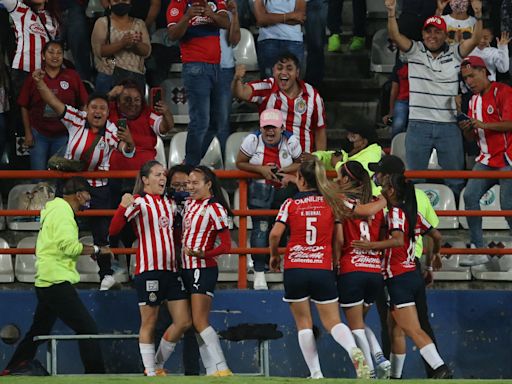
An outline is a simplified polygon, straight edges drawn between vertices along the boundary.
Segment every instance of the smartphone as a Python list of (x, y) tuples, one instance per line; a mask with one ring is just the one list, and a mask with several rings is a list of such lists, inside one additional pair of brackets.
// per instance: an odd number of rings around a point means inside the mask
[(127, 129), (127, 122), (126, 118), (119, 118), (117, 122), (117, 124), (118, 130), (123, 131)]
[(150, 93), (151, 101), (151, 105), (154, 109), (154, 107), (158, 102), (162, 101), (163, 97), (163, 91), (161, 87), (153, 87), (155, 88), (151, 88)]
[(461, 122), (466, 121), (471, 119), (467, 114), (463, 113), (459, 113), (456, 117), (456, 119), (458, 123)]

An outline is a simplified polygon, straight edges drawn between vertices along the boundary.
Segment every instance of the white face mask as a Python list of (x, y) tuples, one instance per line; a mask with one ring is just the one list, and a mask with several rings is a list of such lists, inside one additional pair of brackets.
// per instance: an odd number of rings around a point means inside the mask
[(468, 8), (469, 5), (468, 0), (450, 0), (450, 7), (454, 13), (462, 13), (467, 12)]

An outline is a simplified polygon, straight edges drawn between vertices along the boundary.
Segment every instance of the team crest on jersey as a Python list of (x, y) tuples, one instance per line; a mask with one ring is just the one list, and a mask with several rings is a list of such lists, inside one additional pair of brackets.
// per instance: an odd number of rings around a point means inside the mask
[(63, 90), (67, 90), (69, 88), (69, 84), (68, 82), (63, 80), (64, 81), (60, 81), (60, 86)]
[(487, 114), (489, 114), (490, 115), (494, 113), (494, 107), (493, 109), (492, 105), (489, 105), (487, 109)]
[(149, 301), (152, 302), (156, 302), (157, 298), (157, 295), (153, 292), (152, 291), (149, 295)]
[(170, 11), (170, 15), (174, 17), (178, 15), (179, 14), (179, 10), (176, 8), (171, 8)]
[(104, 141), (100, 141), (98, 144), (98, 148), (101, 150), (104, 150), (106, 147), (106, 143)]
[(165, 216), (161, 216), (159, 219), (159, 224), (160, 228), (165, 228), (169, 227), (169, 219)]
[(307, 106), (305, 100), (301, 97), (300, 97), (295, 100), (295, 112), (301, 114), (303, 114), (306, 110)]
[(287, 152), (283, 150), (281, 153), (281, 157), (284, 159), (287, 159), (288, 155), (288, 154)]

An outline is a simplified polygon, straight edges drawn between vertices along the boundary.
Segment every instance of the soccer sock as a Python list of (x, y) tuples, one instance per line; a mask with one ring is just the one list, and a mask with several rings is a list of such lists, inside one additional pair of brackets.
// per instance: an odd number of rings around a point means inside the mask
[(162, 337), (157, 351), (155, 357), (155, 368), (158, 369), (162, 369), (165, 363), (173, 352), (175, 348), (176, 344), (176, 343), (165, 340), (164, 337)]
[(216, 372), (215, 371), (214, 367), (212, 365), (212, 358), (205, 343), (199, 334), (196, 333), (196, 337), (199, 347), (199, 351), (201, 358), (201, 360), (204, 366), (206, 371), (206, 375), (211, 375)]
[(307, 365), (310, 371), (311, 377), (314, 378), (323, 377), (321, 370), (318, 353), (316, 347), (316, 343), (312, 329), (303, 329), (298, 331), (298, 339), (300, 348)]
[(374, 358), (376, 363), (379, 364), (383, 361), (385, 360), (381, 347), (372, 329), (367, 326), (365, 326), (365, 331), (366, 337), (370, 347), (371, 353)]
[(420, 353), (425, 360), (431, 367), (434, 370), (444, 364), (444, 362), (440, 356), (435, 345), (432, 343), (429, 344), (420, 349)]
[(153, 343), (149, 344), (139, 343), (140, 352), (145, 370), (146, 376), (155, 376), (155, 347)]
[(204, 342), (212, 359), (212, 366), (215, 371), (219, 370), (220, 371), (229, 369), (226, 362), (220, 343), (220, 341), (216, 332), (211, 326), (209, 326), (199, 334)]
[(357, 345), (361, 350), (363, 353), (367, 363), (367, 365), (370, 370), (370, 372), (374, 372), (374, 366), (370, 349), (369, 343), (366, 336), (365, 331), (364, 329), (354, 329), (356, 330), (352, 330), (353, 335)]
[(397, 378), (397, 379), (401, 378), (404, 364), (406, 356), (406, 354), (397, 354), (392, 353), (390, 354), (391, 370), (391, 378)]
[(357, 348), (354, 338), (350, 330), (346, 325), (342, 323), (338, 323), (332, 328), (330, 332), (335, 341), (343, 347), (347, 352), (352, 359), (352, 352), (354, 348)]

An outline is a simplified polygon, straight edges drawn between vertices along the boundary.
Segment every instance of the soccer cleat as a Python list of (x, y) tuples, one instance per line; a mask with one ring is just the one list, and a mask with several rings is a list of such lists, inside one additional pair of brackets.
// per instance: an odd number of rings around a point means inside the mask
[(349, 46), (349, 50), (352, 52), (355, 52), (363, 50), (365, 47), (366, 40), (365, 37), (355, 36), (351, 39)]
[(353, 348), (351, 352), (351, 358), (356, 371), (357, 378), (360, 379), (370, 379), (370, 370), (366, 363), (363, 352), (358, 348)]
[(254, 275), (254, 282), (253, 286), (254, 290), (268, 290), (268, 287), (265, 276), (265, 272), (256, 272), (255, 270)]
[(378, 363), (376, 371), (377, 371), (377, 375), (378, 379), (382, 379), (386, 380), (390, 379), (391, 371), (391, 362), (384, 358), (384, 360), (379, 363)]
[(224, 377), (233, 376), (233, 372), (229, 369), (224, 369), (226, 370), (218, 370), (211, 375), (211, 376), (216, 377)]
[(432, 376), (432, 379), (451, 379), (453, 378), (453, 374), (446, 364), (441, 365), (441, 366), (434, 370), (434, 372)]
[(165, 369), (161, 368), (156, 368), (158, 369), (155, 369), (154, 373), (152, 373), (148, 375), (147, 370), (144, 370), (144, 375), (147, 376), (167, 376), (167, 373)]
[(105, 275), (101, 282), (100, 287), (100, 291), (103, 291), (111, 289), (116, 283), (116, 282), (115, 278), (111, 275)]
[(341, 50), (341, 39), (339, 34), (333, 34), (329, 37), (328, 42), (328, 48), (327, 46), (328, 52), (340, 52)]

